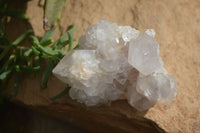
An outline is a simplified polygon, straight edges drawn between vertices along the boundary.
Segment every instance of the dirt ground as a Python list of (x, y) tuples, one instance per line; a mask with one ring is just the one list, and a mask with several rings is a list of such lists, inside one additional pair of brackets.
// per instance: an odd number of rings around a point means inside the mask
[[(60, 22), (59, 30), (54, 38), (56, 38), (67, 29), (67, 25), (74, 24), (77, 26), (77, 31), (74, 36), (78, 38), (81, 36), (89, 25), (97, 23), (99, 18), (104, 18), (121, 25), (129, 25), (137, 29), (142, 30), (152, 28), (156, 30), (156, 39), (160, 45), (160, 54), (165, 64), (165, 68), (178, 79), (177, 86), (178, 90), (178, 94), (174, 101), (169, 104), (157, 103), (154, 107), (143, 113), (138, 112), (131, 108), (124, 102), (116, 102), (109, 107), (86, 108), (67, 97), (61, 100), (62, 101), (62, 105), (58, 102), (56, 105), (47, 99), (47, 98), (60, 92), (65, 85), (52, 77), (51, 82), (47, 90), (41, 91), (38, 83), (41, 79), (33, 80), (25, 79), (22, 84), (20, 92), (15, 100), (23, 103), (23, 104), (37, 108), (41, 106), (51, 112), (50, 114), (61, 118), (63, 115), (54, 114), (61, 111), (69, 113), (69, 116), (76, 118), (76, 113), (83, 113), (75, 110), (80, 109), (84, 112), (80, 117), (84, 119), (88, 119), (84, 115), (92, 111), (92, 117), (99, 116), (97, 115), (107, 116), (107, 114), (123, 117), (128, 121), (128, 119), (136, 119), (136, 121), (147, 119), (154, 122), (159, 127), (167, 132), (174, 132), (172, 133), (183, 132), (187, 133), (190, 132), (196, 133), (200, 131), (200, 47), (200, 0), (164, 0), (160, 1), (152, 0), (67, 0)], [(40, 37), (45, 33), (42, 27), (43, 9), (44, 0), (30, 0), (25, 4), (18, 5), (20, 4), (13, 5), (13, 7), (25, 9), (29, 18), (29, 24), (19, 21), (11, 21), (10, 26), (7, 30), (9, 34), (13, 34), (10, 37), (15, 39), (16, 35), (31, 27), (33, 28), (36, 35)], [(90, 120), (99, 124), (105, 123), (114, 127), (122, 126), (120, 127), (124, 131), (132, 131), (132, 125), (127, 125), (126, 121), (121, 123), (116, 120), (111, 125), (109, 120), (99, 117), (100, 121), (94, 118)], [(80, 122), (78, 125), (83, 127), (90, 128), (87, 123)], [(75, 123), (79, 121), (75, 119)], [(55, 111), (54, 107), (58, 108)], [(98, 110), (104, 111), (103, 113)]]

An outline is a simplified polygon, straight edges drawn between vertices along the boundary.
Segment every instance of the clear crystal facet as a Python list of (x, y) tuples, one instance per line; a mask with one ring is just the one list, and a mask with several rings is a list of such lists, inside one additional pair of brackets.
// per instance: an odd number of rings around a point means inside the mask
[(141, 35), (135, 40), (131, 40), (129, 46), (129, 53), (128, 60), (131, 65), (143, 74), (146, 75), (148, 75), (162, 68), (163, 67), (163, 63), (159, 55), (159, 46), (155, 39), (154, 38), (150, 36), (145, 33), (141, 33)]

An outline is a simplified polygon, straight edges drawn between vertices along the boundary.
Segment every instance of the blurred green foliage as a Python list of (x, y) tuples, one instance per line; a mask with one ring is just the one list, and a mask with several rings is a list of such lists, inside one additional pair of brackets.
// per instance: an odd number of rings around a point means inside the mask
[[(68, 30), (58, 39), (54, 42), (52, 38), (55, 33), (56, 29), (48, 30), (42, 38), (41, 40), (32, 34), (32, 30), (28, 30), (13, 41), (5, 36), (5, 26), (3, 21), (7, 16), (16, 18), (27, 19), (27, 17), (22, 11), (10, 10), (7, 9), (7, 4), (6, 0), (1, 0), (0, 3), (0, 64), (1, 62), (0, 71), (0, 103), (3, 99), (7, 99), (12, 97), (16, 97), (17, 93), (18, 93), (21, 75), (25, 73), (29, 73), (32, 75), (38, 75), (42, 68), (41, 65), (42, 60), (47, 60), (48, 62), (43, 74), (41, 84), (41, 88), (46, 88), (47, 86), (48, 79), (51, 74), (52, 70), (56, 64), (60, 61), (67, 52), (61, 49), (67, 45), (68, 45), (68, 52), (73, 49), (73, 43), (77, 38), (73, 38), (73, 34), (76, 29), (74, 25), (69, 26)], [(12, 76), (14, 79), (14, 90), (12, 94), (8, 94), (4, 93), (5, 89), (8, 84), (9, 80)], [(21, 45), (25, 38), (29, 38), (29, 46), (25, 47)], [(56, 99), (60, 97), (66, 93), (66, 88), (62, 93), (51, 99)], [(75, 48), (79, 47), (77, 45)]]

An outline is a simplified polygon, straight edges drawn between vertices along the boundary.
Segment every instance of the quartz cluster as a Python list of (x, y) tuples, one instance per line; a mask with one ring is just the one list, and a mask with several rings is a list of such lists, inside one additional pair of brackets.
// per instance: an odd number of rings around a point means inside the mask
[(58, 64), (54, 69), (53, 72), (58, 78), (72, 87), (69, 92), (72, 99), (75, 99), (82, 103), (84, 103), (88, 106), (91, 106), (104, 103), (108, 103), (123, 97), (127, 99), (130, 105), (141, 111), (152, 107), (157, 101), (166, 102), (171, 102), (177, 94), (177, 90), (175, 86), (176, 79), (163, 68), (164, 63), (159, 55), (159, 46), (154, 38), (155, 34), (154, 30), (150, 29), (141, 32), (129, 26), (119, 26), (115, 23), (112, 23), (104, 19), (100, 19), (97, 24), (91, 26), (87, 29), (86, 34), (79, 39), (80, 48), (69, 52)]

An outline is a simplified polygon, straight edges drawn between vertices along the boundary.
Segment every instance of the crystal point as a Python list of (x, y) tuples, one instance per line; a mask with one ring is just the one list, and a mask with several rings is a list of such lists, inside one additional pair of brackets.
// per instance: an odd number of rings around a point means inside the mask
[(129, 63), (140, 72), (145, 75), (148, 75), (162, 68), (163, 67), (163, 63), (159, 55), (159, 46), (155, 39), (154, 38), (150, 36), (145, 33), (141, 33), (141, 35), (135, 40), (131, 40), (129, 45), (128, 60)]

